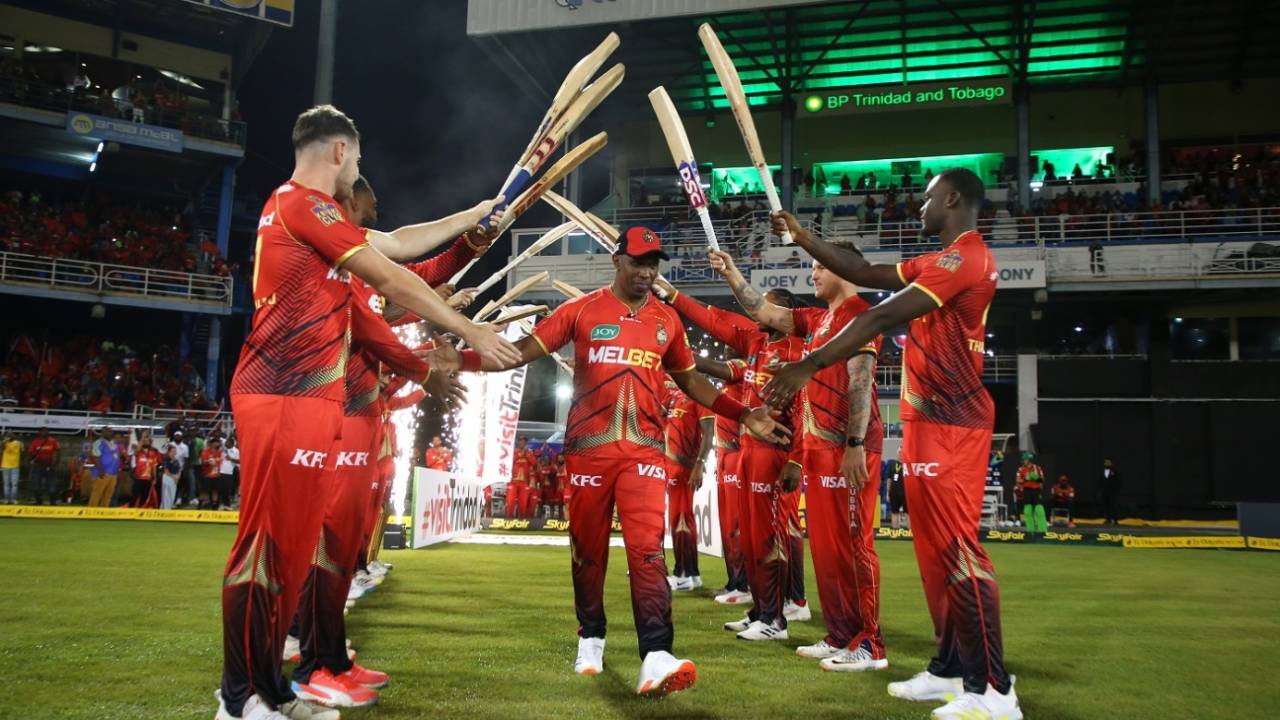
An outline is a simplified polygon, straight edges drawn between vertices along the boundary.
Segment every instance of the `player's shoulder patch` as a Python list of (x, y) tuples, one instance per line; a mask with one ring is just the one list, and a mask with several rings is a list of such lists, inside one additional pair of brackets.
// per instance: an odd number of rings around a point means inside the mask
[(312, 205), (310, 212), (326, 227), (345, 221), (345, 218), (340, 208), (332, 201), (321, 197), (313, 194), (305, 197)]
[(935, 261), (935, 265), (950, 272), (954, 272), (959, 268), (963, 261), (963, 257), (958, 248), (952, 248), (939, 255)]

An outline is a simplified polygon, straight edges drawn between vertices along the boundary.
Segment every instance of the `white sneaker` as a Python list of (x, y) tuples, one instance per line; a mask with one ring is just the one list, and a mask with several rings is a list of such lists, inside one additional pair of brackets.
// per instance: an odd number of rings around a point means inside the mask
[(368, 564), (368, 568), (370, 573), (377, 576), (386, 576), (391, 571), (392, 567), (391, 565), (378, 560), (376, 560)]
[(666, 579), (670, 588), (675, 591), (683, 578), (679, 576), (669, 575)]
[(381, 579), (363, 570), (359, 570), (354, 574), (353, 582), (359, 583), (371, 590), (381, 583)]
[(799, 605), (789, 600), (783, 608), (784, 617), (790, 622), (809, 622), (812, 618), (811, 610), (808, 605)]
[(676, 582), (672, 587), (672, 591), (681, 592), (693, 591), (694, 587), (691, 577), (675, 577)]
[(852, 650), (845, 649), (836, 655), (821, 661), (820, 666), (824, 671), (843, 672), (863, 672), (887, 669), (889, 665), (887, 658), (875, 658), (867, 642)]
[(249, 697), (242, 709), (241, 715), (237, 716), (230, 714), (223, 701), (220, 690), (216, 690), (215, 695), (219, 705), (215, 720), (287, 720), (287, 716), (281, 714), (273, 710), (256, 694)]
[(600, 674), (603, 670), (603, 655), (605, 644), (605, 638), (579, 638), (578, 653), (574, 666), (574, 672), (580, 675), (592, 676)]
[(664, 696), (687, 689), (695, 683), (697, 675), (695, 665), (691, 661), (675, 658), (671, 653), (664, 651), (654, 651), (647, 654), (643, 661), (637, 688), (637, 694), (647, 696)]
[(694, 576), (689, 576), (688, 579), (691, 585), (691, 589), (695, 589), (703, 587), (703, 581), (699, 574)]
[(285, 640), (282, 657), (285, 662), (300, 662), (301, 656), (300, 639), (289, 634)]
[(986, 691), (982, 694), (974, 693), (965, 693), (943, 706), (934, 710), (931, 716), (934, 720), (1022, 720), (1023, 716), (1014, 688), (1011, 686), (1007, 695), (1001, 694), (988, 684)]
[(824, 659), (832, 657), (839, 653), (843, 649), (828, 644), (824, 639), (813, 645), (801, 646), (796, 648), (796, 654), (803, 657), (815, 659)]
[(888, 694), (898, 698), (915, 701), (927, 701), (942, 700), (949, 702), (964, 694), (962, 678), (943, 678), (924, 671), (905, 681), (888, 683)]
[(341, 715), (338, 710), (317, 705), (295, 698), (295, 700), (280, 705), (277, 712), (284, 717), (293, 720), (341, 720)]
[(748, 592), (732, 590), (715, 596), (715, 602), (723, 604), (745, 604), (753, 602), (752, 595)]
[(749, 613), (745, 613), (741, 619), (734, 621), (727, 622), (723, 624), (723, 629), (729, 631), (737, 633), (746, 630), (753, 622), (750, 618)]
[(738, 639), (750, 641), (783, 640), (788, 639), (788, 630), (773, 623), (765, 623), (759, 620), (752, 622), (749, 627), (737, 634)]

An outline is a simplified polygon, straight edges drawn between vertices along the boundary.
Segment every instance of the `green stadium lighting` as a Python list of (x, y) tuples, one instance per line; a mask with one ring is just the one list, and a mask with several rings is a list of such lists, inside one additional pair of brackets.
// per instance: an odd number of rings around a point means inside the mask
[(807, 111), (814, 113), (821, 111), (823, 107), (823, 97), (816, 95), (811, 95), (806, 98), (804, 105)]

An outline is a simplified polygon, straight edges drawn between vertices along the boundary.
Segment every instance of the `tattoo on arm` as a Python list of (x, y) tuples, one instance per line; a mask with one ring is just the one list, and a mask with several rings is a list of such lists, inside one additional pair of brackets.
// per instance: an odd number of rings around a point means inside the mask
[(791, 334), (794, 330), (794, 323), (791, 310), (768, 302), (760, 292), (754, 288), (743, 278), (739, 276), (729, 283), (731, 290), (748, 315), (753, 319), (780, 332)]
[(848, 391), (849, 418), (847, 428), (847, 436), (864, 438), (871, 415), (871, 403), (876, 401), (872, 396), (872, 384), (875, 360), (869, 353), (859, 353), (848, 361), (849, 380)]
[(743, 279), (739, 279), (731, 284), (731, 289), (737, 299), (742, 306), (752, 317), (757, 319), (757, 314), (765, 303), (763, 296)]

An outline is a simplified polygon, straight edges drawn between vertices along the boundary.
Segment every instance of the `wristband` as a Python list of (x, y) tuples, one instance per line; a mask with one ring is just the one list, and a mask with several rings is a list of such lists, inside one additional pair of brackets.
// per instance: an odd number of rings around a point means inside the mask
[(479, 371), (481, 369), (482, 357), (479, 352), (471, 349), (461, 350), (461, 370), (471, 372)]
[(712, 411), (721, 416), (733, 420), (740, 420), (742, 415), (746, 412), (747, 408), (740, 402), (724, 393), (719, 393), (711, 407)]
[(865, 444), (864, 438), (858, 437), (849, 436), (846, 441), (846, 445), (850, 448), (861, 447)]

